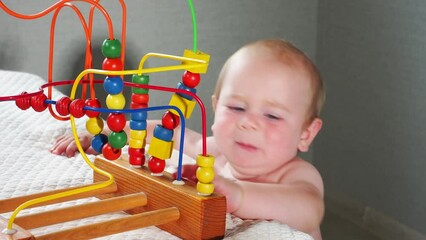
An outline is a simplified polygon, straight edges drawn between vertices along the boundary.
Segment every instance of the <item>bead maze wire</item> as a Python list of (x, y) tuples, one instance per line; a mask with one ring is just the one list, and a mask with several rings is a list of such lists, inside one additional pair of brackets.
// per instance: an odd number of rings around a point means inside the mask
[[(82, 100), (86, 99), (87, 83), (90, 88), (90, 99), (96, 99), (95, 85), (104, 81), (94, 79), (94, 74), (109, 76), (140, 75), (157, 72), (184, 70), (188, 71), (192, 69), (207, 68), (208, 60), (189, 57), (183, 57), (154, 53), (150, 53), (143, 56), (137, 70), (123, 70), (124, 66), (109, 68), (102, 70), (92, 69), (92, 62), (93, 58), (91, 47), (92, 41), (93, 17), (95, 9), (99, 10), (103, 15), (108, 26), (109, 40), (115, 40), (112, 21), (106, 9), (100, 4), (100, 0), (61, 0), (42, 11), (38, 13), (26, 15), (18, 13), (10, 9), (0, 0), (0, 8), (11, 16), (21, 19), (30, 20), (43, 17), (54, 11), (50, 28), (50, 36), (47, 83), (40, 87), (39, 91), (31, 93), (23, 92), (19, 95), (9, 96), (0, 96), (0, 101), (15, 101), (18, 107), (24, 110), (32, 106), (38, 113), (48, 108), (51, 115), (56, 119), (62, 121), (70, 120), (72, 131), (77, 147), (85, 161), (93, 171), (106, 177), (108, 180), (95, 184), (27, 201), (16, 208), (9, 220), (7, 229), (11, 231), (14, 220), (20, 211), (32, 205), (76, 194), (106, 187), (114, 183), (114, 176), (98, 168), (89, 160), (80, 143), (75, 122), (75, 117), (71, 113), (67, 116), (63, 116), (54, 111), (52, 106), (59, 102), (52, 100), (52, 87), (61, 85), (72, 84), (70, 100), (74, 100), (79, 83), (82, 87)], [(65, 7), (72, 9), (80, 20), (86, 39), (85, 70), (80, 73), (75, 80), (63, 81), (53, 81), (53, 63), (56, 21), (60, 12)], [(82, 110), (102, 113), (126, 113), (145, 112), (172, 109), (177, 112), (181, 120), (181, 130), (177, 176), (177, 181), (181, 181), (182, 175), (182, 166), (184, 139), (185, 119), (184, 113), (178, 106), (170, 105), (129, 109), (115, 109), (86, 106), (82, 106)], [(202, 156), (207, 156), (206, 129), (206, 111), (203, 102), (195, 93), (185, 89), (170, 88), (152, 85), (124, 82), (125, 86), (136, 88), (156, 90), (186, 95), (195, 100), (201, 110), (202, 126), (201, 132), (202, 136)], [(149, 57), (164, 58), (180, 61), (187, 64), (172, 66), (144, 68), (144, 64)], [(125, 61), (126, 35), (126, 6), (123, 0), (119, 0), (122, 10), (122, 37), (120, 60), (123, 65)], [(195, 9), (192, 0), (188, 0), (192, 19), (193, 31), (193, 45), (192, 50), (194, 54), (199, 54), (197, 40), (197, 30)], [(81, 2), (90, 4), (89, 19), (87, 23), (79, 8), (71, 2)], [(48, 96), (44, 96), (43, 89), (48, 89)]]

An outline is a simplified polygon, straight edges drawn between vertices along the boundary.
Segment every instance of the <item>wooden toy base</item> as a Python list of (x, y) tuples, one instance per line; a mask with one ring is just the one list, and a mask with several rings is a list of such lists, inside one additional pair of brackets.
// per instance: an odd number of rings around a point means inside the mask
[[(194, 183), (185, 180), (185, 185), (174, 185), (172, 175), (165, 172), (163, 176), (152, 176), (146, 168), (134, 168), (130, 166), (126, 157), (115, 161), (106, 160), (100, 156), (95, 159), (95, 166), (112, 174), (115, 179), (115, 184), (106, 188), (61, 199), (44, 203), (44, 205), (92, 196), (95, 196), (102, 200), (94, 202), (76, 206), (28, 215), (16, 218), (13, 228), (18, 231), (14, 235), (0, 234), (0, 240), (9, 239), (29, 240), (34, 239), (88, 239), (122, 232), (154, 225), (183, 239), (219, 239), (223, 238), (225, 231), (226, 201), (224, 196), (216, 194), (207, 197), (198, 195)], [(116, 211), (126, 211), (131, 215), (120, 218), (61, 231), (41, 236), (33, 236), (27, 229), (51, 225), (57, 223), (108, 213)], [(12, 211), (22, 203), (31, 199), (71, 189), (62, 189), (53, 191), (4, 200), (0, 200), (0, 213)], [(107, 180), (105, 176), (94, 173), (94, 183)], [(0, 231), (7, 227), (7, 220), (0, 217)]]

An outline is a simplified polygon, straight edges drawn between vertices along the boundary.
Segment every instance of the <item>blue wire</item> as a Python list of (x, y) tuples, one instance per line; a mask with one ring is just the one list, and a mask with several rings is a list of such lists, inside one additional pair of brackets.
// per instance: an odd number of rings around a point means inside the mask
[[(159, 106), (143, 108), (133, 109), (125, 109), (119, 110), (104, 108), (97, 108), (85, 106), (82, 108), (85, 110), (94, 111), (102, 113), (131, 113), (140, 111), (144, 111), (148, 112), (150, 111), (167, 110), (172, 109), (178, 112), (179, 116), (181, 120), (181, 131), (179, 151), (178, 161), (178, 165), (177, 178), (176, 180), (181, 181), (182, 175), (183, 153), (184, 140), (185, 130), (185, 118), (182, 112), (182, 110), (175, 106), (171, 105), (165, 105), (163, 106)], [(56, 104), (56, 101), (50, 100), (43, 101), (47, 104)]]

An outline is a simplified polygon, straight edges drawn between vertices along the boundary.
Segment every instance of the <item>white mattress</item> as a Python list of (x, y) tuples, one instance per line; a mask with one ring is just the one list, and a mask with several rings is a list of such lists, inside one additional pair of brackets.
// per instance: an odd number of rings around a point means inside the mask
[[(54, 155), (48, 152), (54, 141), (59, 135), (72, 133), (69, 122), (64, 122), (54, 119), (47, 110), (41, 113), (36, 112), (31, 109), (24, 111), (20, 110), (13, 101), (0, 102), (0, 191), (0, 199), (4, 199), (19, 196), (55, 189), (59, 189), (92, 183), (92, 171), (84, 162), (80, 155), (70, 158)], [(274, 221), (246, 220), (244, 221), (228, 214), (226, 221), (226, 239), (290, 239), (301, 240), (312, 239), (309, 235), (292, 229), (287, 226)], [(32, 92), (37, 91), (45, 81), (40, 77), (26, 73), (0, 70), (0, 96), (16, 95), (23, 91)], [(179, 239), (174, 236), (154, 226), (100, 238), (98, 239), (117, 239), (118, 237), (122, 240), (131, 239)], [(123, 212), (104, 215), (31, 230), (34, 235), (39, 235), (54, 231), (122, 216)], [(68, 206), (97, 200), (94, 198), (89, 198), (54, 205), (23, 210), (19, 216), (26, 214), (64, 206)], [(77, 120), (78, 129), (84, 129), (85, 118)], [(57, 100), (63, 95), (56, 89), (53, 93), (53, 100)], [(8, 217), (10, 212), (2, 215)]]

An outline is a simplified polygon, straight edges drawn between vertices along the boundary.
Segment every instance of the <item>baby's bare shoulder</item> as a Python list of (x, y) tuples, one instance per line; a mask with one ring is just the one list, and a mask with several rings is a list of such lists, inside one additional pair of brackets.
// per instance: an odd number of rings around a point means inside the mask
[(323, 195), (323, 181), (321, 176), (318, 170), (310, 163), (300, 158), (296, 158), (286, 167), (286, 173), (282, 176), (284, 176), (281, 180), (282, 183), (289, 184), (302, 184), (311, 185), (319, 190)]

